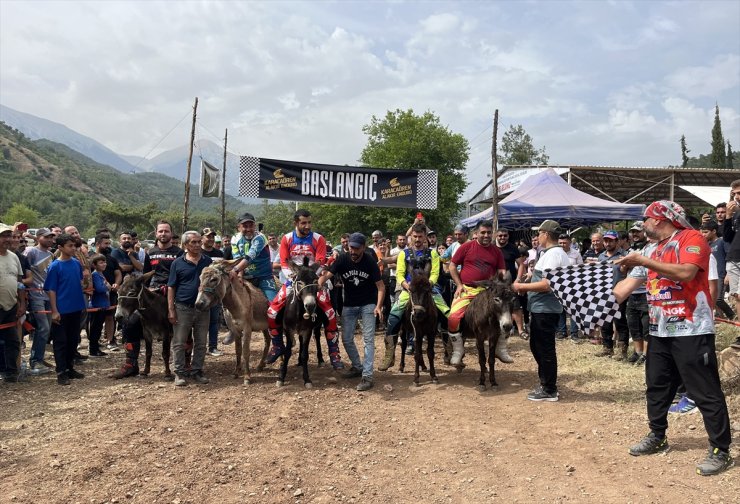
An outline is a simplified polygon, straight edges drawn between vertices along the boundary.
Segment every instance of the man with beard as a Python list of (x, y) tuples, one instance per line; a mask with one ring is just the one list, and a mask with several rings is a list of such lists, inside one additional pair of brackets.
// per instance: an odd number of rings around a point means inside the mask
[[(375, 317), (382, 319), (385, 286), (382, 280), (380, 270), (375, 257), (365, 251), (366, 240), (363, 234), (355, 233), (349, 237), (349, 254), (340, 254), (338, 258), (318, 281), (320, 290), (329, 278), (336, 276), (341, 278), (345, 287), (345, 302), (342, 318), (342, 338), (345, 349), (352, 364), (351, 368), (341, 376), (344, 378), (362, 378), (356, 388), (359, 392), (369, 390), (373, 385), (374, 349), (374, 339)], [(354, 338), (354, 331), (358, 320), (361, 320), (364, 346), (364, 358), (361, 362)]]
[[(646, 282), (650, 316), (650, 342), (647, 348), (646, 375), (646, 396), (650, 433), (638, 443), (628, 448), (632, 456), (648, 455), (668, 451), (669, 447), (666, 436), (668, 411), (681, 381), (701, 413), (709, 439), (710, 448), (707, 458), (695, 468), (698, 474), (707, 476), (720, 473), (735, 464), (729, 452), (731, 434), (729, 414), (719, 378), (711, 295), (709, 288), (708, 274), (711, 250), (707, 242), (698, 231), (691, 229), (682, 206), (670, 201), (664, 200), (651, 203), (644, 212), (644, 228), (648, 238), (654, 240), (640, 253), (634, 252), (619, 260), (619, 264), (632, 269), (627, 278), (615, 286), (614, 293), (618, 302), (624, 301), (634, 289)], [(740, 181), (738, 181), (738, 195), (740, 198)]]
[(2, 346), (0, 353), (0, 372), (4, 377), (6, 383), (18, 382), (20, 371), (18, 365), (20, 358), (20, 341), (18, 337), (17, 320), (25, 311), (25, 294), (24, 289), (19, 289), (19, 283), (23, 276), (23, 270), (19, 259), (11, 249), (13, 238), (13, 227), (0, 222), (0, 327), (0, 342)]
[[(117, 260), (112, 256), (111, 237), (109, 233), (100, 233), (95, 238), (95, 244), (96, 252), (92, 255), (99, 254), (104, 256), (106, 260), (106, 266), (103, 275), (110, 286), (109, 298), (111, 307), (117, 305), (117, 290), (121, 283), (122, 279), (122, 273)], [(108, 343), (107, 348), (112, 351), (118, 351), (119, 349), (115, 336), (115, 326), (114, 311), (110, 310), (106, 313), (105, 320), (105, 338)]]
[(170, 267), (173, 261), (183, 253), (182, 249), (172, 244), (173, 233), (171, 224), (167, 221), (161, 220), (157, 222), (155, 231), (156, 237), (156, 242), (154, 246), (149, 249), (149, 257), (151, 267), (155, 272), (150, 281), (149, 289), (160, 291), (164, 296), (163, 288), (166, 287), (169, 276)]
[[(267, 359), (267, 363), (274, 363), (284, 352), (285, 348), (282, 333), (282, 328), (278, 325), (277, 318), (279, 313), (285, 306), (289, 294), (292, 290), (292, 284), (290, 280), (293, 275), (291, 264), (301, 265), (307, 257), (309, 266), (318, 262), (320, 267), (316, 273), (321, 274), (321, 269), (326, 263), (326, 242), (323, 236), (312, 231), (312, 222), (311, 213), (304, 209), (299, 209), (294, 214), (294, 231), (283, 236), (280, 247), (280, 259), (282, 271), (288, 280), (281, 287), (279, 292), (273, 300), (267, 312), (269, 329), (272, 340), (272, 345)], [(331, 304), (330, 298), (326, 289), (321, 289), (318, 294), (317, 304), (326, 316), (325, 330), (332, 367), (336, 370), (343, 369), (344, 365), (341, 360), (335, 311)]]
[(115, 249), (111, 252), (111, 256), (118, 262), (123, 278), (129, 274), (138, 275), (142, 273), (144, 267), (143, 263), (139, 260), (139, 256), (135, 249), (135, 244), (130, 231), (123, 231), (119, 236), (119, 248)]
[[(454, 254), (450, 263), (449, 272), (456, 285), (452, 306), (449, 311), (448, 324), (449, 336), (453, 349), (450, 364), (454, 366), (460, 366), (464, 353), (464, 346), (460, 326), (468, 306), (473, 298), (485, 290), (485, 287), (476, 286), (474, 282), (489, 279), (498, 274), (504, 275), (507, 271), (503, 255), (500, 249), (492, 244), (493, 232), (493, 223), (489, 221), (481, 221), (477, 228), (476, 238), (461, 245)], [(499, 338), (499, 343), (494, 350), (500, 360), (506, 349), (506, 338)]]

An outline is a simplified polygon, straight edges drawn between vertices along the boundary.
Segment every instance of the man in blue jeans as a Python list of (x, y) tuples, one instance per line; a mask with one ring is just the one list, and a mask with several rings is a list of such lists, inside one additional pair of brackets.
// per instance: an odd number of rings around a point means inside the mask
[[(373, 385), (373, 374), (375, 345), (374, 336), (376, 315), (382, 320), (382, 313), (385, 289), (380, 272), (377, 258), (370, 253), (366, 253), (366, 237), (360, 233), (354, 233), (349, 238), (349, 253), (341, 253), (325, 274), (319, 280), (319, 289), (323, 288), (326, 281), (335, 275), (340, 277), (344, 286), (344, 305), (342, 315), (342, 341), (352, 365), (348, 371), (342, 374), (343, 378), (363, 377), (356, 388), (359, 392), (369, 390)], [(364, 361), (360, 361), (359, 353), (354, 341), (354, 332), (357, 320), (361, 319), (364, 348)]]
[(50, 337), (51, 319), (50, 315), (51, 309), (49, 298), (43, 287), (47, 277), (47, 270), (53, 259), (51, 248), (54, 244), (56, 236), (49, 228), (39, 228), (36, 233), (37, 245), (31, 248), (27, 248), (24, 253), (30, 264), (33, 280), (33, 284), (29, 291), (29, 310), (33, 315), (35, 322), (35, 328), (29, 362), (29, 373), (35, 376), (51, 372), (54, 366), (45, 361), (45, 350)]

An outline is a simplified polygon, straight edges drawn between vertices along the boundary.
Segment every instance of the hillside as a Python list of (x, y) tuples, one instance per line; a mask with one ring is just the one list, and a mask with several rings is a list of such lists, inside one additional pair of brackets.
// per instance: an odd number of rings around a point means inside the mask
[[(176, 221), (181, 220), (184, 195), (184, 183), (162, 174), (145, 172), (127, 174), (97, 162), (63, 145), (47, 140), (33, 141), (0, 121), (0, 215), (4, 214), (14, 203), (21, 203), (38, 212), (44, 222), (74, 223), (83, 230), (105, 225), (118, 230), (126, 221), (103, 222), (112, 212), (102, 213), (101, 209), (121, 208), (140, 212), (139, 219), (131, 224), (144, 226), (150, 221), (163, 217)], [(220, 200), (199, 198), (197, 184), (191, 186), (190, 215), (193, 226), (203, 222), (214, 227), (220, 220)], [(227, 214), (257, 209), (227, 195), (226, 202)], [(198, 180), (199, 169), (194, 169), (191, 180)]]

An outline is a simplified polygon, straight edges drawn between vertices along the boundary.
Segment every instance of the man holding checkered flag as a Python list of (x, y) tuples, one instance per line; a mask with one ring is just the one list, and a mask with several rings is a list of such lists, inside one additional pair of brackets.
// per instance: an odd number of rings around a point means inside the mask
[(689, 395), (695, 402), (703, 417), (710, 444), (709, 452), (705, 460), (697, 466), (696, 472), (701, 475), (715, 475), (733, 466), (734, 462), (729, 453), (731, 438), (729, 415), (718, 372), (711, 296), (709, 291), (708, 276), (710, 248), (699, 232), (691, 228), (682, 207), (674, 202), (665, 200), (652, 203), (645, 211), (644, 231), (651, 242), (641, 253), (635, 252), (617, 261), (621, 265), (632, 269), (627, 278), (615, 286), (614, 293), (620, 303), (646, 281), (649, 307), (649, 341), (646, 364), (646, 396), (650, 433), (636, 445), (630, 447), (629, 452), (633, 457), (668, 451), (669, 447), (666, 436), (668, 410), (679, 385), (683, 381)]

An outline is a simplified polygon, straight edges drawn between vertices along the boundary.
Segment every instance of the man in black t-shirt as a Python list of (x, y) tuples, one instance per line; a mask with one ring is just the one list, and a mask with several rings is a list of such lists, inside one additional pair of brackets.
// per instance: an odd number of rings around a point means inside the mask
[(156, 231), (156, 244), (149, 249), (149, 261), (151, 269), (156, 271), (150, 281), (149, 289), (158, 291), (168, 284), (170, 266), (175, 259), (183, 254), (182, 249), (172, 244), (173, 233), (171, 224), (167, 221), (161, 220), (157, 222)]
[[(369, 390), (373, 385), (375, 316), (382, 317), (383, 302), (385, 295), (385, 287), (381, 276), (377, 257), (366, 251), (366, 237), (359, 233), (353, 233), (349, 239), (349, 253), (340, 253), (336, 260), (318, 282), (320, 290), (328, 279), (334, 276), (341, 278), (344, 288), (344, 305), (342, 315), (342, 338), (345, 349), (353, 366), (341, 375), (345, 378), (363, 377), (356, 388), (359, 392)], [(364, 360), (361, 362), (354, 340), (354, 332), (357, 321), (361, 318), (364, 347)]]

